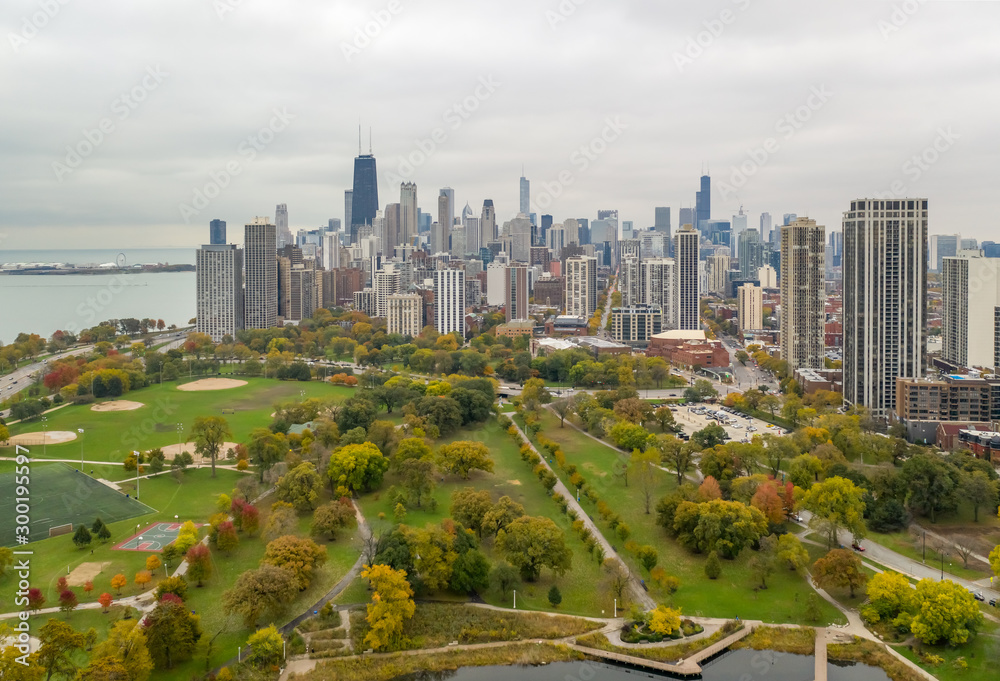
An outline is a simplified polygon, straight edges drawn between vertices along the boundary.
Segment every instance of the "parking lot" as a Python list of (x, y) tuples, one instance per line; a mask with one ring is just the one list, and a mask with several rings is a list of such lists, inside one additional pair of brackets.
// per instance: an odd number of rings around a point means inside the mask
[(723, 411), (723, 407), (714, 405), (679, 405), (674, 408), (675, 419), (683, 428), (684, 433), (689, 436), (693, 433), (704, 428), (711, 423), (721, 421), (716, 415), (720, 411), (725, 421), (722, 425), (732, 441), (748, 441), (754, 435), (767, 433), (782, 434), (782, 429), (763, 421), (736, 413)]

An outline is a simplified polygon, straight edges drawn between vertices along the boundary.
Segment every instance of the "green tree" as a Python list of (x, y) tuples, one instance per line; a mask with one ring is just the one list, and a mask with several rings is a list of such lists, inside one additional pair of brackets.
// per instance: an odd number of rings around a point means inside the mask
[(522, 577), (526, 581), (536, 581), (542, 568), (548, 567), (559, 576), (571, 568), (572, 553), (565, 543), (564, 534), (550, 518), (524, 516), (515, 520), (497, 534), (495, 546), (509, 563), (520, 570)]
[(562, 602), (562, 598), (561, 593), (558, 588), (554, 583), (548, 593), (548, 600), (551, 606), (555, 609)]
[(163, 599), (145, 617), (145, 631), (149, 653), (155, 667), (162, 669), (172, 669), (174, 664), (191, 659), (196, 646), (202, 635), (199, 616), (192, 613), (181, 601), (170, 599)]
[(484, 554), (475, 548), (459, 554), (452, 565), (452, 572), (449, 586), (451, 590), (460, 593), (471, 593), (485, 590), (489, 585), (490, 565)]
[(636, 557), (647, 572), (650, 572), (658, 564), (658, 553), (654, 547), (650, 545), (641, 545), (636, 551)]
[(311, 583), (315, 569), (325, 563), (327, 556), (326, 548), (318, 545), (310, 539), (288, 535), (277, 538), (266, 545), (264, 556), (261, 560), (261, 565), (271, 565), (288, 568), (294, 573), (296, 585), (300, 591), (307, 589)]
[(866, 533), (864, 520), (865, 504), (863, 500), (863, 490), (846, 478), (835, 476), (811, 487), (803, 498), (802, 505), (814, 515), (809, 524), (825, 534), (828, 540), (828, 549), (838, 545), (837, 535), (840, 529), (849, 530), (856, 539), (864, 537)]
[(654, 411), (654, 417), (661, 429), (661, 433), (676, 432), (677, 428), (676, 422), (671, 409), (667, 407), (660, 407)]
[(388, 468), (388, 462), (374, 444), (366, 443), (362, 444), (349, 445), (336, 450), (331, 456), (327, 472), (335, 487), (336, 493), (342, 496), (351, 496), (359, 492), (370, 491), (380, 486), (385, 472)]
[(687, 473), (694, 468), (694, 455), (696, 450), (690, 443), (686, 443), (670, 435), (658, 437), (656, 447), (660, 453), (662, 463), (674, 470), (678, 486), (683, 484)]
[(652, 499), (658, 485), (660, 471), (658, 467), (660, 456), (658, 451), (652, 448), (643, 452), (635, 449), (629, 460), (630, 475), (643, 498), (644, 508), (646, 515), (651, 512)]
[(402, 638), (402, 634), (405, 624), (414, 614), (413, 590), (407, 580), (406, 572), (393, 569), (386, 565), (373, 565), (362, 571), (362, 578), (369, 580), (373, 598), (367, 607), (367, 619), (370, 629), (364, 640), (365, 644), (376, 650), (386, 650), (398, 645)]
[(782, 534), (778, 540), (777, 551), (777, 556), (778, 560), (788, 565), (789, 570), (799, 570), (807, 564), (809, 559), (808, 551), (803, 547), (801, 542), (797, 536), (792, 534)]
[(564, 428), (564, 422), (567, 416), (571, 414), (573, 410), (572, 401), (567, 398), (562, 398), (552, 403), (551, 408), (560, 417), (560, 428)]
[(685, 500), (678, 505), (674, 514), (674, 529), (681, 544), (693, 550), (705, 553), (717, 551), (721, 557), (731, 559), (736, 557), (745, 547), (755, 543), (766, 534), (768, 526), (766, 517), (757, 509), (737, 502), (718, 499), (698, 504)]
[(491, 571), (489, 576), (490, 584), (493, 588), (501, 592), (504, 599), (509, 591), (519, 583), (519, 574), (517, 569), (506, 562), (502, 561), (495, 565)]
[(813, 578), (820, 587), (827, 589), (833, 587), (849, 589), (850, 597), (853, 598), (857, 589), (863, 587), (868, 578), (862, 568), (862, 561), (853, 551), (845, 549), (833, 549), (813, 564), (812, 571)]
[(755, 580), (760, 582), (760, 589), (767, 589), (766, 579), (776, 570), (778, 559), (778, 539), (773, 534), (760, 538), (758, 551), (752, 551), (747, 564)]
[(91, 544), (92, 541), (92, 537), (90, 532), (84, 524), (79, 524), (72, 540), (75, 545), (79, 548), (83, 548)]
[(430, 458), (407, 458), (399, 466), (402, 487), (406, 490), (411, 501), (415, 502), (417, 509), (421, 508), (423, 500), (430, 497), (436, 485), (434, 477), (435, 470), (434, 461)]
[(322, 489), (322, 480), (313, 463), (309, 462), (304, 462), (289, 471), (278, 480), (277, 487), (278, 498), (293, 505), (298, 512), (306, 512), (314, 509)]
[(294, 572), (288, 568), (265, 564), (256, 569), (241, 573), (232, 588), (224, 593), (222, 603), (224, 612), (228, 615), (236, 614), (242, 618), (245, 627), (252, 628), (262, 619), (275, 619), (285, 612), (288, 606), (298, 596), (298, 586)]
[(874, 575), (869, 581), (866, 588), (868, 603), (861, 611), (863, 618), (870, 624), (874, 624), (880, 621), (890, 621), (897, 617), (900, 613), (910, 611), (914, 604), (914, 592), (908, 579), (897, 572), (887, 571)]
[(960, 495), (973, 505), (974, 513), (974, 521), (978, 523), (978, 515), (981, 507), (993, 508), (997, 506), (997, 485), (984, 471), (976, 470), (963, 476), (961, 482)]
[(353, 505), (347, 500), (342, 498), (338, 501), (332, 501), (320, 506), (313, 515), (313, 523), (310, 532), (315, 536), (323, 536), (330, 540), (335, 540), (339, 530), (353, 525), (356, 517)]
[(480, 442), (470, 441), (456, 441), (445, 445), (439, 449), (438, 464), (441, 469), (446, 472), (459, 475), (464, 479), (468, 479), (471, 470), (476, 469), (493, 473), (494, 465), (488, 446)]
[(915, 637), (925, 644), (932, 645), (943, 642), (956, 646), (966, 643), (983, 624), (984, 618), (972, 593), (962, 586), (949, 580), (939, 581), (924, 578), (916, 586), (915, 601), (919, 606), (919, 610), (913, 618), (910, 627)]
[(712, 423), (700, 430), (695, 432), (691, 435), (691, 442), (696, 446), (699, 451), (704, 451), (725, 443), (730, 438), (723, 427), (716, 423)]
[(7, 568), (15, 563), (13, 551), (10, 547), (4, 547), (0, 546), (0, 578), (2, 578)]
[(216, 477), (216, 460), (224, 443), (234, 436), (225, 418), (218, 416), (210, 416), (208, 417), (197, 417), (194, 422), (189, 439), (195, 443), (195, 451), (202, 456), (210, 458), (212, 466), (212, 478)]
[(251, 664), (263, 668), (276, 663), (282, 659), (284, 648), (284, 639), (273, 623), (268, 626), (258, 630), (248, 638), (247, 642), (252, 651), (248, 659)]
[[(46, 671), (46, 681), (56, 675), (71, 679), (78, 668), (73, 659), (76, 653), (86, 648), (86, 637), (64, 622), (56, 619), (49, 619), (47, 623), (40, 628), (38, 635), (40, 644), (37, 663)], [(4, 674), (1, 678), (7, 678)]]
[(285, 458), (289, 448), (286, 440), (283, 434), (275, 433), (266, 428), (255, 428), (250, 433), (247, 451), (252, 460), (257, 464), (259, 471), (259, 481), (263, 483), (265, 473)]
[(450, 514), (453, 519), (476, 532), (481, 538), (483, 527), (483, 520), (486, 514), (492, 507), (493, 503), (490, 493), (485, 490), (477, 490), (471, 487), (454, 491), (451, 496)]
[(711, 580), (715, 580), (721, 575), (722, 567), (717, 551), (711, 551), (705, 564), (704, 569), (705, 575)]
[(929, 517), (932, 522), (936, 522), (939, 513), (951, 511), (957, 508), (960, 483), (960, 472), (957, 467), (934, 454), (922, 453), (911, 457), (903, 464), (903, 475), (909, 490), (907, 504), (911, 510)]
[(128, 681), (147, 681), (153, 668), (153, 664), (147, 645), (147, 640), (142, 627), (137, 627), (134, 620), (120, 620), (112, 626), (106, 640), (96, 646), (91, 654), (89, 666), (80, 672), (80, 681), (114, 681), (128, 679)]
[(504, 494), (484, 515), (482, 521), (482, 529), (488, 536), (495, 536), (502, 530), (509, 526), (515, 519), (525, 516), (525, 508), (519, 503), (514, 501), (508, 496)]

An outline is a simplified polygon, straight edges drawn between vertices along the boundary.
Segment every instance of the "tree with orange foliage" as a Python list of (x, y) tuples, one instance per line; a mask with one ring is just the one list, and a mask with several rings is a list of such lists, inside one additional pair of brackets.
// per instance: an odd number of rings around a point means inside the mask
[(151, 573), (147, 570), (143, 570), (138, 572), (137, 571), (134, 581), (141, 591), (152, 579)]
[(110, 593), (105, 592), (98, 598), (98, 602), (100, 603), (103, 608), (103, 613), (107, 613), (109, 608), (113, 601), (113, 598)]
[(722, 496), (721, 489), (717, 481), (713, 476), (710, 475), (705, 477), (703, 482), (698, 489), (699, 498), (703, 501), (710, 501), (720, 499)]
[(121, 590), (126, 586), (128, 582), (126, 576), (120, 573), (112, 577), (111, 582), (111, 586), (116, 589), (118, 594), (121, 595)]
[(776, 525), (782, 523), (786, 518), (782, 499), (778, 492), (777, 486), (773, 480), (759, 486), (751, 501), (751, 505), (761, 511), (772, 525)]

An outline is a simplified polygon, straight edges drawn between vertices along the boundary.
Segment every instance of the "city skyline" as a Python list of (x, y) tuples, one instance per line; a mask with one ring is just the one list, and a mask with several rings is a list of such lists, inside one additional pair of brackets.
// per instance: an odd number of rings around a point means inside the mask
[[(211, 4), (183, 1), (152, 9), (112, 1), (100, 7), (62, 6), (59, 15), (12, 51), (7, 86), (19, 95), (0, 103), (5, 117), (2, 247), (175, 246), (200, 243), (199, 229), (213, 217), (241, 224), (283, 202), (289, 206), (292, 229), (313, 227), (343, 216), (343, 191), (351, 187), (359, 118), (371, 136), (382, 196), (396, 197), (402, 180), (426, 187), (425, 202), (439, 187), (455, 186), (457, 207), (494, 199), (499, 223), (517, 214), (521, 166), (531, 183), (532, 211), (562, 219), (590, 215), (611, 204), (638, 227), (653, 225), (655, 207), (692, 208), (700, 172), (711, 174), (713, 218), (729, 218), (744, 204), (752, 225), (761, 213), (807, 215), (822, 224), (840, 225), (844, 202), (885, 192), (927, 195), (937, 208), (929, 231), (989, 239), (989, 229), (979, 218), (988, 205), (995, 134), (991, 119), (998, 45), (988, 38), (1000, 10), (994, 3), (926, 3), (899, 20), (889, 4), (860, 2), (814, 7), (728, 1), (690, 6), (571, 4), (573, 13), (525, 2), (456, 8), (439, 2), (400, 10), (365, 36), (374, 9), (304, 1), (288, 21), (275, 9), (234, 6), (221, 18)], [(18, 36), (26, 8), (0, 9), (0, 21)], [(182, 53), (161, 28), (183, 23), (191, 41)], [(924, 45), (939, 44), (960, 28), (967, 39), (943, 56)], [(260, 35), (293, 46), (282, 55), (264, 54), (257, 48)], [(594, 36), (627, 33), (636, 47), (624, 52)], [(463, 60), (430, 48), (444, 34)], [(891, 98), (871, 68), (894, 81)], [(231, 161), (239, 172), (211, 186)], [(453, 28), (491, 25), (489, 36)], [(404, 63), (397, 81), (379, 75)], [(797, 25), (795, 33), (775, 33), (779, 25)], [(574, 61), (569, 75), (556, 54)], [(550, 97), (554, 81), (568, 96)], [(855, 101), (878, 101), (878, 107), (855, 107)], [(199, 191), (216, 197), (197, 201)]]

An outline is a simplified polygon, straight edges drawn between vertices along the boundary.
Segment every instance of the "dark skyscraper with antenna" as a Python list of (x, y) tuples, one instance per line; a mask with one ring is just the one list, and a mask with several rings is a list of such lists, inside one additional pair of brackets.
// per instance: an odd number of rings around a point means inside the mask
[(704, 174), (700, 179), (700, 190), (696, 193), (695, 224), (694, 226), (700, 230), (704, 229), (705, 223), (711, 219), (711, 185), (710, 176)]
[(358, 227), (362, 225), (371, 225), (379, 208), (377, 181), (376, 161), (371, 148), (371, 144), (367, 155), (361, 153), (360, 128), (359, 130), (359, 154), (354, 163), (354, 176), (350, 232), (351, 243), (357, 243)]

